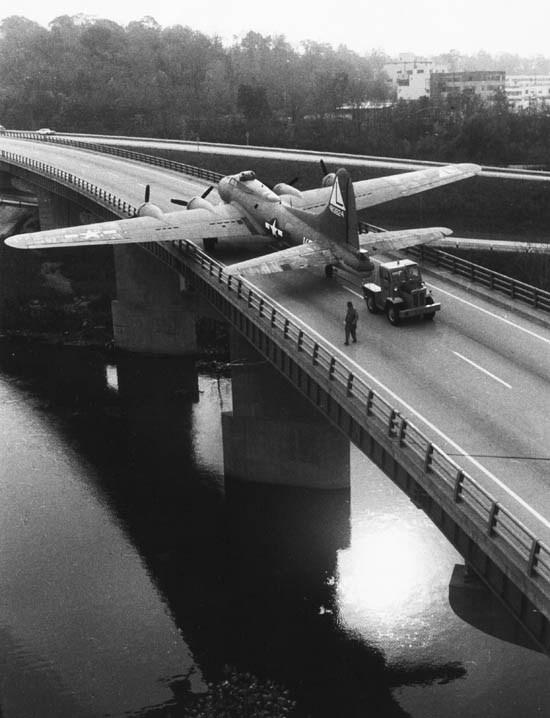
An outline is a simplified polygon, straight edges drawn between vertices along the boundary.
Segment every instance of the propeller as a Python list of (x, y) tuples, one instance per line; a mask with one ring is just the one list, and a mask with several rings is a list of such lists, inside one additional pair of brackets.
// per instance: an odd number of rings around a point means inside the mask
[(320, 159), (320, 164), (323, 175), (327, 175), (328, 173), (328, 171), (325, 163), (323, 159)]
[[(174, 204), (182, 206), (187, 206), (189, 202), (188, 201), (176, 198), (172, 198), (170, 201)], [(214, 187), (215, 186), (211, 185), (202, 193), (200, 197), (204, 200), (210, 193), (214, 188)]]
[(145, 203), (148, 203), (150, 198), (150, 186), (148, 183), (145, 187), (145, 191), (144, 200)]

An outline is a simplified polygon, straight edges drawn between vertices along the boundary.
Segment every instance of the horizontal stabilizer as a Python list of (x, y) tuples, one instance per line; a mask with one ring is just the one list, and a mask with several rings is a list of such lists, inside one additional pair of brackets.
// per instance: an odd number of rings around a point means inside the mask
[(319, 246), (315, 241), (292, 247), (231, 265), (226, 268), (229, 274), (251, 275), (268, 274), (311, 267), (323, 268), (334, 260), (333, 254), (329, 249)]
[(452, 230), (443, 227), (411, 229), (370, 233), (358, 235), (361, 249), (367, 249), (369, 253), (376, 252), (392, 251), (406, 248), (420, 244), (430, 244), (447, 236), (452, 234)]

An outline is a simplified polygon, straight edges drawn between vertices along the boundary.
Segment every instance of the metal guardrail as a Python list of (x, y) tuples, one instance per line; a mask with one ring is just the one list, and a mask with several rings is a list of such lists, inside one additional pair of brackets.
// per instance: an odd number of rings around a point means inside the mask
[(359, 374), (351, 370), (344, 357), (335, 355), (307, 326), (289, 318), (284, 309), (251, 283), (228, 273), (223, 266), (203, 253), (192, 242), (181, 240), (174, 243), (183, 253), (186, 259), (199, 268), (202, 275), (231, 301), (255, 314), (257, 322), (275, 331), (310, 363), (312, 372), (322, 375), (332, 383), (340, 399), (355, 405), (358, 414), (364, 417), (365, 429), (373, 423), (400, 447), (449, 499), (460, 506), (464, 514), (496, 543), (506, 547), (506, 556), (517, 564), (526, 575), (538, 582), (550, 602), (550, 549), (535, 537), (532, 532), (414, 425), (372, 389)]
[(407, 252), (423, 260), (427, 260), (435, 265), (449, 270), (453, 273), (467, 278), (492, 290), (503, 293), (515, 300), (523, 302), (543, 311), (550, 312), (550, 292), (541, 289), (499, 273), (444, 251), (426, 246), (410, 247)]
[(213, 171), (187, 164), (150, 155), (99, 143), (85, 142), (57, 135), (41, 135), (35, 132), (19, 132), (11, 134), (21, 139), (37, 140), (48, 143), (61, 144), (120, 157), (171, 170), (218, 184), (223, 175)]
[(17, 153), (13, 153), (5, 150), (0, 150), (0, 161), (4, 160), (11, 164), (24, 168), (30, 168), (68, 187), (77, 188), (85, 195), (97, 201), (105, 207), (117, 210), (120, 215), (134, 216), (137, 210), (134, 206), (86, 180), (41, 161), (36, 160)]
[[(279, 153), (283, 152), (289, 156), (308, 156), (317, 162), (321, 159), (342, 163), (348, 160), (355, 162), (368, 162), (374, 165), (378, 164), (393, 165), (398, 169), (413, 169), (446, 166), (447, 162), (381, 156), (363, 155), (347, 153), (323, 152), (316, 150), (250, 145), (243, 145), (228, 143), (219, 143), (196, 140), (161, 139), (148, 137), (118, 136), (110, 135), (95, 135), (84, 133), (57, 133), (53, 135), (42, 135), (34, 131), (6, 130), (5, 135), (20, 137), (24, 135), (32, 139), (48, 140), (67, 139), (76, 137), (98, 139), (104, 139), (109, 141), (154, 143), (156, 145), (179, 145), (184, 149), (195, 151), (199, 148), (212, 150), (229, 149), (241, 151), (253, 151), (266, 153), (273, 152)], [(510, 179), (528, 179), (536, 181), (550, 181), (550, 172), (536, 169), (512, 167), (482, 166), (481, 177), (486, 177)]]
[[(298, 320), (289, 317), (282, 306), (245, 279), (231, 275), (223, 266), (203, 253), (192, 243), (183, 239), (170, 244), (182, 258), (173, 257), (173, 267), (178, 270), (178, 263), (191, 263), (195, 271), (231, 303), (246, 311), (259, 325), (277, 334), (280, 341), (290, 347), (308, 364), (310, 372), (331, 384), (331, 393), (352, 410), (367, 430), (371, 427), (385, 434), (395, 445), (448, 501), (458, 505), (463, 513), (527, 578), (536, 584), (546, 600), (547, 619), (550, 617), (550, 549), (519, 520), (413, 424), (373, 390), (359, 374), (351, 369), (343, 355), (334, 354), (319, 335)], [(93, 198), (123, 214), (133, 216), (137, 208), (83, 179), (47, 164), (1, 150), (0, 158), (23, 167), (30, 167), (53, 179), (77, 188), (89, 197)]]

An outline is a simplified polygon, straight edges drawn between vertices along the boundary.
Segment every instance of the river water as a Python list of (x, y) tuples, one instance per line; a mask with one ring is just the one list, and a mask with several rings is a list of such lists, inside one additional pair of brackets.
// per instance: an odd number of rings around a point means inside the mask
[[(314, 718), (374, 716), (525, 718), (550, 715), (550, 662), (538, 652), (494, 637), (459, 618), (449, 603), (451, 575), (460, 558), (422, 512), (358, 452), (352, 450), (352, 491), (324, 492), (224, 485), (220, 414), (231, 407), (230, 380), (195, 374), (184, 361), (118, 362), (93, 350), (3, 343), (0, 347), (0, 676), (0, 715), (4, 718), (81, 718), (105, 716), (185, 716), (189, 696), (207, 691), (208, 682), (222, 680), (225, 666), (286, 688), (297, 707), (293, 715)], [(452, 594), (486, 620), (482, 608), (491, 600), (477, 587), (461, 586)], [(491, 612), (488, 625), (494, 633), (498, 623)]]

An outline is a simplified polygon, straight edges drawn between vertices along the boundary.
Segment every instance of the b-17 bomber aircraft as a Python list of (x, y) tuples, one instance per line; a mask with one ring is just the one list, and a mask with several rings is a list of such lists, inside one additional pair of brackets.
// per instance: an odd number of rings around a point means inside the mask
[(150, 202), (147, 187), (145, 200), (133, 218), (17, 235), (5, 240), (8, 245), (24, 249), (171, 241), (176, 240), (203, 241), (206, 248), (218, 239), (271, 235), (281, 250), (230, 266), (231, 273), (269, 273), (307, 267), (322, 267), (329, 276), (334, 266), (362, 275), (370, 272), (373, 266), (368, 257), (369, 252), (399, 249), (417, 244), (434, 243), (452, 233), (448, 228), (426, 228), (372, 233), (358, 232), (357, 211), (477, 175), (481, 168), (473, 164), (456, 164), (354, 182), (345, 168), (325, 175), (321, 188), (301, 191), (291, 184), (279, 184), (271, 189), (258, 180), (254, 172), (249, 170), (221, 178), (217, 188), (221, 203), (213, 204), (206, 198), (211, 189), (189, 201), (171, 200), (177, 204), (187, 205), (185, 210), (165, 212)]

